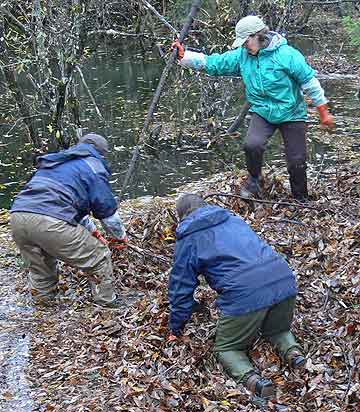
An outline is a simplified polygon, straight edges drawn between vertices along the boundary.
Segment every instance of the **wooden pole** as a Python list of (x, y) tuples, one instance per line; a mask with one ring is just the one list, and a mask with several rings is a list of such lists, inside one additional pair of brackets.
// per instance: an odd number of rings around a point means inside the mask
[[(140, 153), (140, 149), (146, 140), (147, 132), (149, 126), (156, 108), (160, 99), (161, 94), (170, 71), (177, 57), (177, 49), (174, 49), (171, 54), (169, 59), (164, 69), (150, 105), (147, 115), (136, 146), (133, 152), (132, 156), (119, 196), (119, 202), (120, 202), (134, 172)], [(186, 21), (180, 33), (179, 40), (182, 43), (187, 35), (192, 23), (200, 8), (201, 0), (194, 0)]]

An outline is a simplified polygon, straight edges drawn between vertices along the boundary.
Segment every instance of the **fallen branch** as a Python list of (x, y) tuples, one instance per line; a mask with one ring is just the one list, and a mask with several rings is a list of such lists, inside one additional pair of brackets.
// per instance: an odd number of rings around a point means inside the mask
[(93, 104), (95, 108), (97, 114), (101, 121), (104, 121), (104, 119), (97, 105), (94, 97), (90, 89), (87, 84), (83, 74), (82, 71), (79, 66), (76, 66), (76, 70), (77, 70), (80, 76), (82, 82)]
[(163, 262), (168, 264), (171, 263), (171, 259), (167, 259), (161, 256), (154, 254), (143, 249), (137, 246), (131, 244), (127, 244), (127, 247), (137, 253), (143, 255), (158, 259), (159, 260)]
[(258, 203), (262, 203), (267, 204), (285, 206), (291, 206), (310, 209), (316, 210), (320, 210), (320, 209), (316, 207), (310, 206), (300, 203), (290, 202), (276, 201), (272, 201), (254, 198), (250, 198), (245, 196), (238, 195), (227, 193), (219, 192), (215, 192), (217, 193), (211, 193), (205, 196), (204, 199), (215, 196), (222, 197), (222, 196), (227, 197), (233, 197), (241, 199), (248, 202), (251, 201)]

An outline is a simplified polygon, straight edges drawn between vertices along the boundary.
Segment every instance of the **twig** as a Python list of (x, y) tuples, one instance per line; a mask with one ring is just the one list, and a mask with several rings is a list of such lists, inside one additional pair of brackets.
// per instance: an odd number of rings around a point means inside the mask
[(32, 115), (18, 118), (12, 126), (5, 134), (5, 136), (11, 133), (14, 128), (21, 122), (27, 119), (36, 118), (34, 117), (43, 116), (48, 116), (48, 114), (46, 113), (39, 113)]
[(94, 92), (94, 94), (96, 93), (103, 88), (104, 88), (111, 82), (110, 80), (108, 81), (102, 85), (97, 88)]
[(325, 158), (325, 156), (323, 156), (322, 159), (321, 163), (320, 168), (317, 174), (314, 185), (314, 189), (318, 187), (317, 186), (319, 182), (320, 174), (322, 173), (323, 169), (324, 162)]
[(104, 121), (104, 119), (96, 103), (94, 96), (93, 96), (91, 91), (86, 82), (83, 74), (79, 66), (76, 66), (76, 70), (77, 70), (80, 76), (82, 82), (93, 104), (95, 108), (97, 114), (101, 121)]
[(342, 42), (342, 43), (339, 49), (335, 62), (335, 64), (337, 64), (340, 58), (341, 53), (345, 44), (345, 42)]
[(162, 15), (149, 3), (145, 0), (142, 0), (142, 2), (147, 9), (151, 11), (158, 17), (160, 21), (174, 33), (177, 38), (179, 37), (179, 33), (178, 32)]
[(241, 199), (245, 201), (253, 201), (257, 203), (261, 203), (268, 204), (284, 206), (291, 206), (310, 209), (315, 210), (321, 210), (318, 208), (299, 203), (295, 203), (279, 201), (272, 201), (259, 199), (255, 198), (251, 198), (244, 196), (226, 193), (220, 192), (216, 192), (218, 193), (211, 193), (205, 196), (204, 199), (206, 199), (213, 196), (218, 196), (233, 197)]
[(167, 259), (161, 256), (157, 255), (154, 254), (136, 246), (135, 245), (127, 244), (127, 247), (137, 253), (140, 254), (155, 258), (163, 262), (168, 264), (170, 263), (170, 259)]
[(30, 35), (31, 35), (31, 33), (14, 15), (3, 6), (0, 6), (0, 13), (6, 16), (12, 20), (25, 34)]
[[(303, 226), (307, 226), (306, 224), (300, 221), (299, 221), (292, 219), (282, 219), (277, 221), (279, 223), (287, 223), (299, 225)], [(277, 223), (276, 222), (276, 221), (272, 221), (273, 222)]]
[(144, 33), (131, 33), (121, 32), (116, 30), (110, 29), (107, 30), (99, 30), (91, 31), (88, 33), (89, 35), (96, 34), (102, 34), (115, 36), (130, 37), (144, 37), (148, 38), (150, 36)]

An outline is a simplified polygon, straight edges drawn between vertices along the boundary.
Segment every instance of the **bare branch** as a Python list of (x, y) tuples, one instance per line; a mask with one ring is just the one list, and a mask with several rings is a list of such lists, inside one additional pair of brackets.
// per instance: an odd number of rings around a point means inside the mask
[(149, 3), (145, 0), (142, 0), (142, 2), (147, 9), (151, 11), (158, 17), (161, 22), (165, 24), (165, 26), (169, 28), (175, 35), (178, 39), (179, 35), (178, 31), (161, 15), (150, 3)]
[(77, 70), (80, 76), (82, 82), (93, 104), (95, 108), (97, 114), (100, 119), (100, 120), (104, 121), (104, 119), (97, 105), (94, 97), (91, 91), (86, 82), (83, 74), (79, 66), (76, 66), (76, 70)]
[(2, 6), (0, 6), (0, 13), (7, 17), (18, 27), (26, 34), (29, 35), (31, 35), (31, 33), (28, 29), (28, 28), (23, 25), (13, 14), (4, 7)]

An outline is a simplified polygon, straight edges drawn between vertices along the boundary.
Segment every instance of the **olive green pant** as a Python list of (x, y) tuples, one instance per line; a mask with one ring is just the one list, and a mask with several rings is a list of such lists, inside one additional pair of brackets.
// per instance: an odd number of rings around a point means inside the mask
[(94, 300), (103, 303), (112, 302), (116, 297), (112, 283), (112, 271), (111, 254), (109, 249), (98, 240), (92, 236), (90, 232), (81, 225), (73, 226), (64, 221), (44, 215), (21, 212), (11, 213), (11, 226), (13, 237), (29, 270), (29, 279), (31, 290), (35, 300), (50, 299), (54, 298), (57, 292), (58, 277), (57, 266), (57, 259), (83, 270), (88, 274)]
[(293, 350), (302, 351), (301, 347), (296, 341), (290, 330), (293, 314), (295, 302), (295, 297), (285, 300), (274, 306), (239, 316), (223, 316), (219, 319), (216, 336), (215, 349), (218, 359), (225, 369), (234, 379), (238, 383), (244, 382), (250, 374), (254, 372), (254, 368), (247, 355), (247, 352), (258, 336), (263, 336), (270, 340), (280, 355), (284, 362), (287, 362), (289, 356)]

